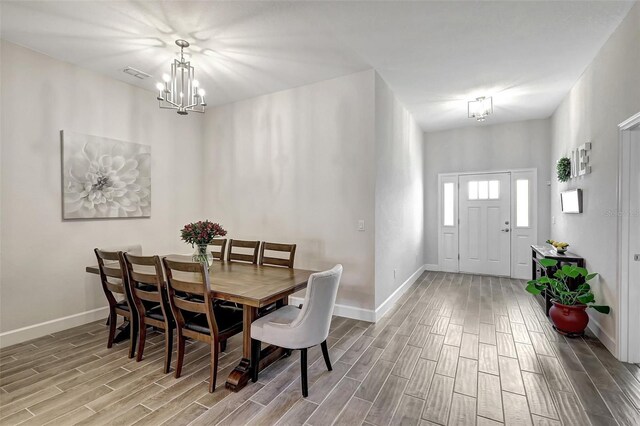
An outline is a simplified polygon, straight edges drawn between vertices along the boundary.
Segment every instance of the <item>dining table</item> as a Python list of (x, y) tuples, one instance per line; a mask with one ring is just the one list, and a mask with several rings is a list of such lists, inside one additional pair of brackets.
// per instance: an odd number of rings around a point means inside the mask
[[(288, 296), (306, 287), (309, 276), (317, 271), (262, 265), (233, 261), (222, 261), (214, 260), (208, 268), (210, 281), (210, 291), (213, 298), (242, 304), (243, 314), (243, 338), (242, 357), (239, 363), (232, 371), (226, 381), (226, 387), (233, 391), (239, 391), (247, 384), (251, 376), (251, 323), (258, 318), (259, 309), (275, 304), (277, 308), (288, 304)], [(259, 366), (260, 371), (288, 353), (285, 349), (269, 345), (262, 349)], [(170, 260), (191, 261), (191, 257), (182, 255), (166, 255)], [(86, 273), (99, 274), (98, 265), (86, 266)], [(199, 282), (194, 275), (194, 282)]]

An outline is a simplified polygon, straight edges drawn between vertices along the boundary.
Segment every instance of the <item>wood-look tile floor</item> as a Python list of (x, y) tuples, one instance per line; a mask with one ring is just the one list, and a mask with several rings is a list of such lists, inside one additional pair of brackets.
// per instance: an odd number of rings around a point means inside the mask
[(309, 352), (309, 398), (301, 398), (298, 353), (279, 361), (261, 373), (259, 381), (234, 394), (224, 388), (224, 380), (241, 356), (240, 336), (233, 337), (220, 361), (217, 389), (213, 394), (207, 393), (208, 347), (199, 343), (190, 343), (181, 379), (162, 373), (163, 335), (151, 333), (142, 363), (126, 358), (126, 343), (107, 350), (105, 323), (97, 322), (0, 350), (0, 424), (175, 425), (252, 424), (307, 425), (411, 425), (561, 425), (640, 425), (640, 367), (618, 362), (595, 338), (567, 339), (555, 333), (534, 299), (523, 291), (523, 281), (457, 274), (427, 273), (416, 283), (376, 325), (335, 316), (328, 341), (334, 370), (327, 373), (318, 347)]

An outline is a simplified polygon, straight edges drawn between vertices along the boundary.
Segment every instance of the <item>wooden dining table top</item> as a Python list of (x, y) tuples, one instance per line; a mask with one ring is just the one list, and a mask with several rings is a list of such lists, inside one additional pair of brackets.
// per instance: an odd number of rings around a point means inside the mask
[[(211, 293), (213, 297), (259, 308), (270, 304), (306, 287), (310, 275), (317, 271), (270, 266), (263, 266), (240, 262), (218, 261), (213, 261), (209, 269), (209, 275), (211, 287)], [(198, 274), (174, 272), (174, 276), (186, 281), (201, 282)], [(190, 256), (178, 255), (167, 255), (167, 259), (179, 261), (192, 261)], [(85, 267), (87, 272), (99, 275), (99, 270), (97, 265)], [(152, 269), (147, 272), (154, 273)]]

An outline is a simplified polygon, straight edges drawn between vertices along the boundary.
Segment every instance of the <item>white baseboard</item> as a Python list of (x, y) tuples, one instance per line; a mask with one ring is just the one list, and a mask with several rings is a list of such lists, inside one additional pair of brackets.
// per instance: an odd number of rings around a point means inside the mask
[[(374, 310), (355, 307), (347, 305), (339, 304), (335, 304), (333, 315), (370, 322), (375, 322), (375, 314)], [(294, 296), (289, 296), (289, 303), (296, 306), (304, 302), (304, 297)]]
[(610, 337), (607, 333), (603, 331), (600, 325), (594, 318), (590, 316), (589, 322), (587, 327), (600, 341), (616, 358), (619, 358), (618, 350), (617, 345), (615, 340)]
[(376, 308), (375, 313), (375, 321), (377, 321), (384, 316), (384, 315), (393, 305), (411, 286), (420, 276), (426, 270), (426, 265), (422, 265), (399, 287), (382, 303)]
[[(336, 304), (334, 308), (334, 315), (344, 317), (371, 322), (375, 322), (381, 318), (393, 305), (411, 286), (420, 276), (425, 270), (425, 266), (422, 266), (414, 273), (379, 306), (376, 310), (360, 308), (342, 304)], [(293, 305), (298, 305), (304, 302), (304, 297), (296, 296), (289, 296), (289, 303)]]
[(426, 271), (432, 271), (436, 272), (440, 271), (440, 266), (437, 264), (425, 264), (424, 268), (425, 268)]
[(103, 307), (75, 314), (69, 316), (56, 319), (0, 333), (0, 348), (6, 347), (57, 332), (85, 324), (98, 320), (107, 318), (108, 314), (108, 307)]

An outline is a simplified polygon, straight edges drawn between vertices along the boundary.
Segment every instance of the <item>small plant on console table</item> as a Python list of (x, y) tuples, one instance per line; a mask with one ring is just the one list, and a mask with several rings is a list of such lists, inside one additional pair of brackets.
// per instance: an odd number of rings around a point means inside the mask
[[(589, 283), (598, 273), (588, 273), (587, 269), (573, 265), (564, 265), (556, 269), (552, 276), (545, 275), (535, 280), (529, 281), (526, 289), (530, 294), (539, 295), (545, 290), (550, 295), (552, 304), (549, 314), (556, 330), (560, 333), (571, 337), (583, 335), (590, 319), (586, 311), (588, 307), (604, 314), (609, 314), (610, 310), (609, 306), (595, 304), (595, 298)], [(558, 265), (558, 261), (551, 259), (539, 259), (545, 271), (549, 268), (555, 269)], [(572, 290), (569, 286), (569, 280), (583, 279), (585, 281)]]

